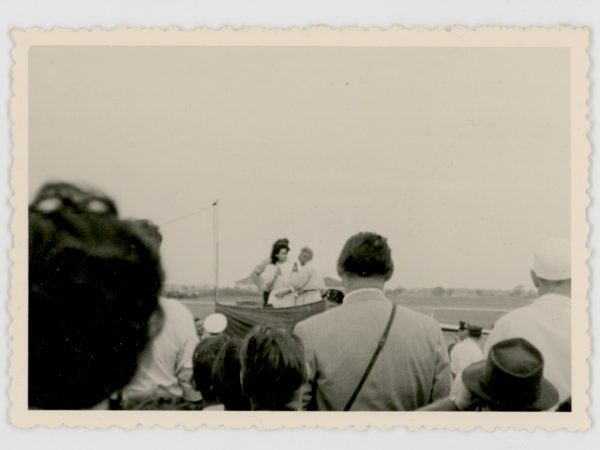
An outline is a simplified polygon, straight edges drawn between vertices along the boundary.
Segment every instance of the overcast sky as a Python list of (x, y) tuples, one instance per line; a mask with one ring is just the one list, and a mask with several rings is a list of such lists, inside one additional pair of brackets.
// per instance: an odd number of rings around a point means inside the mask
[[(159, 225), (220, 200), (220, 283), (227, 286), (248, 275), (257, 262), (267, 256), (275, 238), (289, 237), (294, 258), (304, 244), (313, 247), (316, 264), (328, 275), (335, 275), (336, 258), (346, 239), (356, 231), (376, 231), (388, 237), (397, 268), (389, 286), (423, 287), (427, 286), (511, 288), (519, 283), (529, 287), (530, 253), (538, 243), (549, 236), (569, 237), (570, 214), (569, 55), (566, 49), (293, 48), (94, 47), (35, 47), (30, 51), (29, 146), (30, 197), (46, 180), (74, 181), (101, 188), (114, 197), (124, 216), (149, 218)], [(210, 209), (188, 219), (162, 226), (164, 262), (169, 283), (201, 284), (213, 282), (212, 218)]]

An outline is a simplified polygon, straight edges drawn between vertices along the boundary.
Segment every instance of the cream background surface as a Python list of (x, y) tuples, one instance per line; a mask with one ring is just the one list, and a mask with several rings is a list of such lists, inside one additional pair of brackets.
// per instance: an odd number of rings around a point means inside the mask
[[(308, 0), (294, 5), (273, 1), (244, 2), (224, 0), (217, 9), (214, 5), (188, 2), (150, 3), (144, 0), (88, 2), (84, 3), (72, 0), (56, 0), (52, 2), (28, 1), (2, 3), (1, 28), (61, 25), (75, 27), (131, 25), (167, 27), (177, 23), (186, 28), (204, 25), (218, 27), (228, 23), (236, 26), (254, 24), (269, 26), (304, 26), (316, 23), (328, 23), (334, 25), (388, 26), (400, 22), (407, 26), (428, 26), (460, 24), (471, 26), (490, 24), (528, 26), (532, 24), (551, 26), (562, 23), (585, 24), (598, 28), (600, 20), (597, 1), (589, 0), (576, 2), (536, 0), (525, 3), (503, 2), (488, 3), (477, 0), (460, 0), (450, 3), (442, 0), (411, 3), (409, 8), (402, 2), (372, 1), (368, 3), (352, 1), (326, 3)], [(10, 448), (47, 448), (78, 449), (84, 446), (93, 449), (142, 447), (156, 449), (177, 444), (178, 448), (196, 448), (200, 445), (218, 448), (236, 447), (243, 441), (250, 448), (263, 448), (267, 445), (289, 448), (309, 448), (317, 445), (347, 448), (396, 447), (400, 444), (422, 448), (458, 447), (472, 449), (501, 449), (513, 445), (554, 449), (569, 447), (575, 449), (593, 448), (599, 437), (597, 426), (587, 433), (506, 431), (489, 434), (480, 430), (467, 433), (443, 431), (413, 433), (402, 429), (361, 433), (351, 430), (336, 432), (321, 430), (287, 430), (276, 433), (262, 433), (255, 430), (197, 430), (192, 433), (182, 430), (138, 430), (134, 432), (115, 429), (104, 431), (61, 429), (18, 430), (9, 425), (7, 415), (9, 402), (6, 394), (1, 397), (4, 413), (1, 428), (3, 442)], [(0, 127), (0, 137), (3, 150), (0, 154), (0, 163), (6, 175), (0, 183), (0, 190), (5, 201), (0, 209), (0, 217), (4, 226), (0, 235), (0, 282), (2, 299), (8, 302), (9, 268), (8, 250), (13, 243), (7, 228), (11, 212), (7, 200), (12, 194), (9, 184), (10, 146), (9, 121), (5, 112), (4, 126)], [(6, 104), (10, 97), (9, 69), (12, 63), (9, 53), (12, 43), (7, 32), (0, 35), (1, 95)], [(7, 368), (9, 352), (9, 334), (5, 331), (1, 336), (0, 380), (5, 392), (9, 384)], [(592, 191), (597, 199), (600, 171), (591, 171)], [(597, 296), (598, 270), (593, 273), (590, 297)], [(598, 207), (591, 205), (588, 218), (596, 225), (598, 221)], [(596, 249), (600, 248), (599, 233), (591, 233), (590, 246)], [(595, 381), (589, 389), (594, 400), (600, 397), (599, 384)], [(596, 45), (589, 49), (593, 59), (600, 60), (600, 48)], [(589, 307), (595, 318), (600, 312), (599, 302), (592, 302)], [(3, 327), (6, 331), (10, 320), (8, 313), (0, 316)], [(589, 132), (592, 139), (598, 143), (599, 132), (597, 126)], [(592, 91), (591, 106), (598, 110), (598, 95)], [(599, 411), (596, 401), (589, 409), (596, 418)], [(598, 365), (598, 352), (590, 356), (594, 367)], [(597, 79), (597, 66), (591, 68), (591, 76)], [(597, 262), (595, 255), (589, 264)]]
[[(450, 32), (444, 30), (428, 31), (424, 30), (408, 31), (398, 28), (388, 31), (351, 29), (333, 30), (321, 27), (308, 30), (276, 30), (266, 33), (256, 28), (239, 31), (228, 29), (219, 31), (199, 30), (189, 33), (174, 31), (122, 29), (114, 31), (75, 32), (68, 30), (56, 30), (49, 34), (40, 29), (13, 32), (16, 41), (14, 79), (15, 99), (11, 103), (11, 114), (15, 121), (14, 131), (16, 160), (12, 170), (15, 193), (12, 199), (15, 209), (12, 227), (16, 246), (10, 254), (15, 262), (10, 310), (14, 319), (11, 331), (14, 338), (14, 351), (10, 372), (13, 378), (10, 393), (14, 403), (11, 413), (12, 421), (20, 426), (69, 424), (96, 427), (120, 426), (131, 428), (134, 424), (196, 427), (200, 425), (238, 427), (256, 426), (262, 429), (274, 429), (282, 426), (344, 428), (352, 425), (363, 431), (368, 426), (384, 429), (402, 424), (415, 431), (419, 426), (467, 429), (480, 426), (487, 430), (510, 426), (531, 430), (538, 426), (552, 431), (564, 427), (570, 430), (585, 430), (590, 422), (585, 410), (590, 401), (585, 389), (589, 384), (587, 357), (590, 351), (590, 343), (587, 331), (586, 297), (588, 293), (586, 258), (590, 255), (585, 245), (589, 227), (585, 219), (588, 157), (590, 147), (585, 134), (587, 129), (585, 101), (589, 85), (585, 77), (589, 66), (586, 52), (589, 36), (585, 29), (524, 30), (489, 28), (473, 30), (457, 27)], [(364, 413), (351, 414), (329, 413), (265, 413), (241, 414), (219, 413), (201, 415), (167, 412), (141, 414), (130, 411), (116, 413), (97, 411), (27, 411), (25, 379), (19, 375), (27, 372), (27, 276), (26, 269), (27, 251), (25, 225), (27, 218), (27, 189), (29, 160), (30, 122), (29, 55), (38, 46), (100, 46), (122, 46), (133, 43), (146, 46), (197, 46), (197, 41), (206, 46), (281, 46), (293, 49), (304, 46), (353, 48), (358, 45), (368, 47), (460, 47), (464, 48), (529, 47), (557, 48), (567, 46), (570, 50), (570, 95), (571, 123), (570, 148), (571, 194), (570, 209), (572, 260), (572, 322), (577, 325), (572, 332), (573, 413), (565, 415), (552, 413), (506, 414), (466, 414)]]

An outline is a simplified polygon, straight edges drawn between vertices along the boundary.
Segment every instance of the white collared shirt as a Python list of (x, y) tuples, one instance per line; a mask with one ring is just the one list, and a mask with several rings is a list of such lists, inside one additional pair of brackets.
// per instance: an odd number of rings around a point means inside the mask
[(508, 313), (497, 321), (485, 344), (484, 351), (485, 356), (494, 344), (506, 339), (518, 337), (526, 339), (539, 349), (544, 358), (544, 376), (557, 388), (561, 402), (567, 399), (571, 394), (571, 300), (566, 296), (555, 294), (546, 294), (535, 300), (532, 304)]
[(348, 302), (348, 300), (351, 300), (353, 296), (365, 292), (372, 291), (385, 295), (381, 289), (375, 288), (360, 288), (362, 289), (357, 289), (350, 292), (344, 296), (343, 302), (344, 304)]
[(170, 395), (179, 396), (185, 395), (177, 375), (186, 370), (191, 372), (193, 365), (192, 357), (199, 340), (196, 330), (193, 317), (189, 309), (177, 299), (160, 298), (159, 302), (164, 314), (164, 323), (160, 332), (152, 341), (141, 356), (135, 376), (123, 391), (124, 398), (150, 394), (158, 389), (169, 391)]

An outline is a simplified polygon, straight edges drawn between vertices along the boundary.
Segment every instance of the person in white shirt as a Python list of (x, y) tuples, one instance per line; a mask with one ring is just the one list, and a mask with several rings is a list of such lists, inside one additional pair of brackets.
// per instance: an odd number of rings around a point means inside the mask
[(152, 342), (140, 359), (137, 371), (133, 379), (125, 388), (122, 395), (126, 404), (133, 403), (151, 397), (179, 397), (191, 401), (198, 401), (202, 398), (197, 391), (192, 388), (191, 383), (193, 372), (192, 358), (194, 350), (199, 341), (192, 315), (186, 306), (177, 300), (164, 298), (159, 299), (164, 316), (163, 326), (160, 332)]
[(533, 266), (531, 277), (539, 296), (532, 304), (508, 313), (497, 321), (484, 346), (484, 354), (488, 354), (491, 347), (498, 342), (509, 338), (520, 337), (529, 341), (542, 352), (545, 363), (544, 374), (557, 389), (561, 403), (571, 396), (571, 284), (570, 243), (564, 239), (552, 238), (542, 243), (534, 254)]
[(308, 247), (303, 247), (300, 252), (298, 259), (301, 267), (299, 269), (297, 263), (294, 263), (291, 275), (291, 285), (289, 289), (280, 291), (277, 295), (281, 296), (291, 294), (295, 294), (295, 305), (303, 305), (317, 302), (322, 300), (322, 291), (324, 288), (324, 279), (322, 274), (314, 265), (312, 261), (313, 257), (313, 251)]
[(483, 352), (481, 346), (482, 327), (474, 325), (468, 325), (467, 328), (468, 333), (466, 338), (454, 346), (450, 354), (451, 370), (454, 377), (459, 377), (464, 369), (470, 365), (483, 359)]
[[(162, 328), (140, 358), (135, 376), (122, 392), (123, 407), (127, 409), (134, 408), (139, 404), (152, 398), (176, 398), (194, 402), (201, 400), (201, 394), (193, 388), (191, 384), (193, 369), (192, 357), (199, 339), (193, 317), (189, 309), (178, 300), (164, 298), (160, 298), (159, 303), (162, 316)], [(129, 222), (159, 250), (162, 242), (162, 236), (158, 227), (148, 220), (133, 220)]]
[(468, 337), (469, 331), (468, 333), (468, 328), (469, 324), (463, 321), (459, 321), (459, 327), (457, 332), (453, 340), (449, 345), (447, 349), (448, 349), (448, 354), (450, 355), (455, 345), (459, 343)]
[(308, 247), (303, 247), (299, 255), (298, 259), (302, 267), (296, 271), (298, 265), (294, 264), (294, 269), (292, 273), (292, 285), (297, 292), (296, 304), (299, 305), (314, 303), (322, 300), (322, 292), (325, 286), (323, 274), (313, 264), (313, 251)]

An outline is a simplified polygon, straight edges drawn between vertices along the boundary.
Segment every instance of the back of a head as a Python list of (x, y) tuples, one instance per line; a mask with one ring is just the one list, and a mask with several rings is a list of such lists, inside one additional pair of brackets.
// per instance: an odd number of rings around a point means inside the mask
[(196, 385), (196, 389), (202, 394), (203, 399), (207, 402), (216, 402), (217, 400), (213, 385), (213, 367), (223, 347), (229, 338), (224, 335), (218, 335), (216, 336), (210, 336), (203, 339), (197, 345), (193, 355), (193, 378)]
[(292, 402), (307, 376), (307, 372), (302, 343), (296, 336), (284, 330), (268, 327), (260, 327), (251, 331), (249, 335), (244, 339), (241, 350), (242, 382), (243, 391), (251, 401), (253, 409), (268, 410), (280, 410), (287, 409), (287, 405)]
[(375, 233), (369, 232), (361, 232), (350, 237), (346, 242), (338, 258), (337, 269), (340, 276), (344, 275), (362, 278), (378, 277), (386, 281), (390, 279), (394, 270), (394, 265), (391, 255), (391, 251), (386, 238)]
[(218, 401), (223, 404), (225, 410), (232, 411), (250, 410), (250, 403), (247, 397), (243, 394), (240, 377), (241, 368), (240, 355), (241, 342), (238, 338), (230, 337), (226, 341), (220, 350), (213, 365), (212, 372), (213, 391)]
[(538, 278), (546, 281), (557, 282), (568, 280), (571, 278), (571, 254), (569, 241), (559, 238), (550, 238), (541, 243), (535, 251), (533, 257), (533, 270)]
[(149, 322), (152, 315), (159, 310), (158, 298), (164, 277), (158, 253), (129, 225), (120, 220), (114, 202), (103, 195), (86, 191), (65, 183), (45, 185), (29, 207), (29, 406), (33, 408), (54, 409), (77, 409), (93, 407), (129, 382), (135, 372), (139, 355), (150, 339)]

